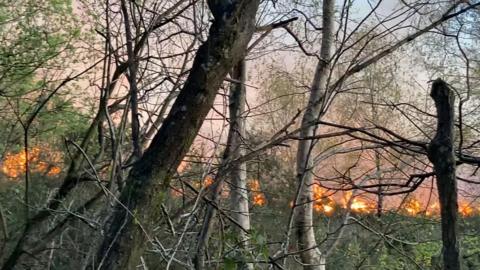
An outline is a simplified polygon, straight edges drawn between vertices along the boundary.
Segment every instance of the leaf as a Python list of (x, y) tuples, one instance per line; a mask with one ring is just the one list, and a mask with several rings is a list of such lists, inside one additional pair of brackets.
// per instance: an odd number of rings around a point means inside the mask
[(237, 268), (237, 264), (233, 258), (224, 258), (224, 269), (227, 270), (236, 270)]

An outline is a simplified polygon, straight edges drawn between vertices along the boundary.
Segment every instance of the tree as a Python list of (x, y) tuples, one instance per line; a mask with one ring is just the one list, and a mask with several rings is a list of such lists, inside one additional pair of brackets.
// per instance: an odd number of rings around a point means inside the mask
[(439, 79), (432, 83), (431, 97), (434, 99), (437, 110), (437, 131), (435, 136), (429, 144), (427, 152), (428, 156), (434, 167), (440, 204), (442, 231), (443, 249), (442, 247), (444, 269), (452, 270), (460, 269), (460, 257), (457, 237), (458, 229), (457, 221), (458, 207), (454, 147), (454, 95), (445, 82)]
[(294, 224), (298, 240), (297, 239), (302, 261), (305, 269), (325, 269), (325, 260), (322, 256), (316, 243), (313, 222), (313, 197), (312, 192), (313, 184), (312, 162), (310, 156), (313, 149), (313, 141), (307, 138), (315, 136), (317, 126), (314, 123), (321, 117), (322, 107), (323, 106), (328, 83), (328, 77), (330, 73), (334, 33), (334, 1), (326, 0), (323, 4), (322, 42), (320, 56), (315, 72), (315, 75), (312, 83), (309, 101), (305, 112), (302, 119), (300, 137), (305, 139), (299, 141), (297, 159), (298, 194), (295, 200), (294, 207)]
[(208, 3), (214, 19), (208, 39), (198, 50), (187, 80), (162, 126), (141, 158), (134, 165), (127, 180), (127, 184), (120, 197), (112, 218), (107, 224), (106, 236), (99, 250), (99, 268), (104, 269), (124, 269), (135, 268), (148, 244), (149, 236), (153, 229), (160, 213), (160, 207), (170, 180), (194, 139), (205, 117), (212, 106), (216, 93), (233, 64), (242, 59), (254, 30), (254, 20), (259, 1), (245, 1), (233, 3), (211, 1)]
[[(67, 144), (65, 158), (70, 165), (61, 176), (62, 183), (45, 178), (44, 198), (39, 199), (34, 188), (24, 196), (13, 193), (5, 197), (6, 215), (0, 211), (3, 232), (12, 232), (11, 205), (19, 198), (29, 198), (28, 203), (17, 207), (28, 210), (26, 225), (17, 239), (9, 239), (3, 258), (3, 269), (20, 268), (134, 268), (141, 264), (143, 268), (243, 268), (318, 269), (325, 265), (334, 269), (359, 268), (367, 264), (383, 269), (390, 267), (431, 266), (428, 262), (440, 245), (435, 231), (433, 203), (423, 211), (418, 190), (429, 188), (435, 172), (427, 158), (430, 136), (434, 134), (435, 115), (427, 113), (430, 105), (420, 91), (403, 90), (417, 74), (401, 74), (395, 70), (386, 78), (370, 74), (371, 83), (364, 83), (372, 67), (385, 70), (385, 61), (393, 61), (404, 69), (409, 54), (397, 51), (410, 43), (432, 48), (422, 37), (428, 36), (438, 43), (438, 32), (457, 24), (463, 31), (479, 3), (402, 2), (392, 8), (389, 1), (379, 1), (355, 11), (362, 4), (351, 1), (336, 4), (332, 1), (315, 3), (284, 0), (263, 3), (257, 15), (258, 2), (251, 0), (232, 2), (170, 0), (166, 1), (80, 0), (74, 12), (81, 12), (82, 27), (95, 29), (96, 36), (91, 44), (80, 43), (90, 62), (70, 64), (68, 54), (50, 54), (60, 80), (52, 80), (40, 91), (45, 95), (21, 95), (28, 109), (17, 110), (16, 120), (33, 119), (29, 128), (16, 128), (21, 136), (18, 146), (29, 145), (39, 140)], [(457, 124), (459, 146), (455, 146), (455, 160), (463, 164), (456, 181), (464, 183), (476, 181), (464, 173), (466, 166), (475, 175), (477, 127), (471, 115), (478, 112), (462, 91)], [(31, 150), (30, 169), (24, 170), (29, 183), (37, 183), (35, 152)], [(449, 30), (440, 37), (457, 41), (460, 55), (468, 43)], [(264, 63), (273, 57), (277, 70), (257, 80), (254, 75), (268, 68)], [(402, 91), (390, 98), (389, 83), (379, 86), (382, 79), (401, 86)], [(473, 247), (478, 238), (460, 239), (459, 247)], [(33, 81), (42, 78), (46, 69), (31, 70)], [(16, 96), (10, 96), (8, 106), (22, 108)], [(52, 132), (43, 128), (58, 128), (63, 121), (68, 122), (64, 131)], [(463, 78), (451, 83), (457, 90), (463, 88)], [(460, 201), (459, 211), (474, 212)], [(242, 62), (248, 62), (250, 76), (246, 77)], [(475, 86), (473, 78), (467, 75), (468, 89)], [(67, 113), (59, 108), (82, 112), (82, 116)], [(18, 190), (19, 185), (9, 181), (10, 190)], [(459, 184), (459, 199), (465, 199), (465, 193)], [(465, 56), (467, 71), (474, 61)], [(405, 223), (417, 225), (418, 230), (410, 229)], [(35, 55), (28, 49), (28, 55), (36, 63)], [(0, 121), (9, 129), (11, 120)], [(85, 71), (69, 73), (78, 66)], [(401, 62), (391, 56), (396, 50)], [(253, 185), (246, 185), (245, 173)], [(376, 197), (384, 203), (375, 206)], [(464, 228), (475, 228), (474, 221)]]

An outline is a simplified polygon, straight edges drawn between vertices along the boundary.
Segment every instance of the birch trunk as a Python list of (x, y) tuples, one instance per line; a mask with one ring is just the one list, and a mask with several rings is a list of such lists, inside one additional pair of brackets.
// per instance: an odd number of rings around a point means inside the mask
[[(300, 140), (298, 147), (297, 158), (297, 173), (299, 188), (299, 193), (295, 210), (294, 222), (296, 230), (298, 245), (300, 252), (301, 261), (305, 270), (321, 270), (325, 269), (325, 260), (317, 246), (313, 224), (313, 202), (312, 189), (313, 179), (311, 154), (313, 147), (313, 140)], [(328, 78), (330, 71), (330, 62), (334, 36), (333, 30), (334, 18), (334, 0), (325, 0), (323, 3), (323, 18), (322, 41), (320, 55), (321, 58), (317, 65), (314, 78), (312, 83), (310, 96), (307, 108), (303, 117), (301, 125), (301, 138), (308, 137), (315, 135), (317, 127), (314, 123), (321, 117), (322, 109), (326, 91)]]
[[(245, 120), (244, 116), (246, 101), (246, 89), (245, 85), (246, 77), (246, 65), (245, 60), (240, 60), (233, 69), (231, 74), (233, 79), (240, 83), (232, 83), (230, 88), (229, 101), (230, 126), (229, 130), (230, 144), (230, 151), (229, 156), (234, 159), (244, 155), (243, 143), (242, 142), (246, 135), (245, 126)], [(250, 221), (247, 185), (246, 162), (236, 163), (232, 166), (232, 170), (230, 175), (231, 187), (231, 201), (232, 217), (241, 228), (234, 226), (241, 246), (246, 252), (249, 248), (249, 236), (246, 232), (250, 230)], [(240, 265), (240, 269), (244, 269), (253, 270), (253, 264), (244, 262)]]
[[(223, 156), (222, 169), (228, 165), (228, 160), (238, 158), (244, 154), (242, 147), (242, 141), (245, 135), (245, 119), (242, 117), (245, 110), (246, 97), (245, 84), (245, 61), (241, 60), (232, 68), (231, 77), (241, 83), (232, 83), (229, 95), (229, 104), (230, 124), (226, 148)], [(242, 248), (248, 249), (249, 238), (247, 233), (250, 228), (250, 224), (248, 200), (248, 196), (246, 184), (246, 162), (240, 162), (232, 165), (227, 169), (230, 176), (231, 192), (231, 201), (232, 217), (236, 223), (234, 226), (238, 234), (239, 239)], [(201, 231), (198, 237), (197, 250), (194, 259), (195, 270), (201, 270), (206, 269), (205, 262), (205, 253), (208, 243), (211, 231), (213, 220), (216, 214), (216, 206), (218, 205), (219, 197), (222, 191), (225, 178), (227, 177), (226, 171), (221, 169), (215, 180), (211, 201), (207, 208)], [(245, 262), (243, 257), (238, 269), (253, 269), (253, 265)]]

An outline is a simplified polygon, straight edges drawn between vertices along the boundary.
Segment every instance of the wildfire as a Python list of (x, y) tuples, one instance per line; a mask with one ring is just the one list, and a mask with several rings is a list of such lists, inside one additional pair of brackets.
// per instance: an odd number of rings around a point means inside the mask
[[(214, 179), (212, 176), (208, 175), (202, 180), (204, 181), (193, 181), (193, 183), (191, 183), (192, 186), (197, 189), (201, 188), (202, 184), (204, 187), (205, 188), (207, 188), (213, 184), (214, 180)], [(184, 191), (183, 188), (179, 187), (175, 187), (175, 188), (172, 187), (171, 189), (171, 193), (173, 197), (180, 197), (184, 195)], [(186, 167), (182, 167), (181, 169), (177, 169), (177, 172), (181, 173), (180, 172)], [(183, 160), (181, 164), (179, 167), (179, 168), (182, 166)]]
[(332, 201), (334, 200), (327, 198), (325, 198), (321, 200), (323, 201), (316, 201), (313, 206), (313, 209), (317, 212), (323, 213), (327, 215), (333, 214), (335, 209), (335, 201)]
[(440, 212), (440, 211), (438, 203), (434, 203), (430, 205), (428, 205), (426, 210), (425, 212), (426, 216), (438, 216)]
[(314, 211), (328, 215), (333, 214), (335, 207), (336, 204), (334, 200), (326, 195), (326, 190), (320, 186), (318, 185), (313, 185), (313, 202), (314, 200), (313, 207)]
[(212, 185), (214, 181), (214, 179), (209, 175), (207, 175), (204, 180), (203, 183), (203, 184), (205, 187), (206, 188)]
[(344, 209), (348, 209), (353, 212), (358, 213), (370, 213), (372, 212), (374, 208), (369, 201), (365, 198), (358, 196), (354, 196), (356, 197), (352, 198), (352, 193), (351, 191), (347, 191), (342, 198), (342, 208)]
[[(376, 205), (374, 201), (365, 195), (353, 195), (352, 191), (340, 192), (333, 194), (326, 189), (315, 183), (312, 187), (313, 210), (317, 213), (327, 216), (331, 216), (340, 209), (353, 213), (360, 214), (373, 214), (376, 210)], [(438, 218), (440, 215), (440, 208), (438, 202), (432, 202), (427, 205), (411, 195), (399, 205), (391, 202), (383, 206), (386, 211), (391, 210), (395, 212), (398, 211), (404, 215), (413, 216), (422, 216), (432, 218)], [(249, 181), (248, 185), (252, 196), (252, 205), (259, 206), (265, 206), (267, 202), (265, 195), (261, 189), (259, 181), (254, 179)], [(474, 205), (468, 202), (460, 201), (459, 204), (458, 214), (463, 217), (469, 217), (480, 213), (480, 206)], [(208, 174), (203, 181), (199, 182), (195, 185), (207, 187), (211, 186), (214, 182), (214, 178)], [(175, 197), (183, 195), (183, 189), (174, 189), (172, 192)], [(228, 190), (222, 190), (222, 197), (228, 197)], [(293, 208), (293, 200), (288, 204)]]
[(367, 200), (360, 197), (357, 197), (353, 199), (351, 204), (350, 207), (351, 211), (358, 213), (371, 213), (373, 208)]
[[(338, 209), (344, 209), (351, 212), (361, 214), (369, 214), (374, 212), (376, 207), (368, 198), (361, 196), (353, 196), (351, 191), (344, 192), (342, 197), (327, 194), (329, 191), (318, 185), (313, 185), (312, 189), (313, 197), (313, 208), (315, 212), (324, 214), (328, 216), (333, 214)], [(438, 217), (440, 214), (440, 209), (438, 203), (433, 203), (426, 206), (414, 197), (408, 197), (400, 206), (400, 212), (406, 215), (413, 216), (423, 215), (427, 217)], [(460, 216), (467, 217), (472, 216), (476, 213), (480, 213), (480, 206), (478, 210), (472, 206), (472, 203), (460, 202), (458, 212)], [(394, 205), (387, 206), (387, 209), (395, 209)], [(290, 202), (291, 208), (294, 202)]]
[(266, 199), (263, 193), (260, 188), (260, 184), (258, 180), (251, 180), (249, 183), (249, 187), (252, 193), (252, 201), (253, 205), (260, 206), (262, 206), (266, 204)]
[(417, 200), (414, 198), (409, 198), (405, 200), (405, 201), (402, 208), (406, 214), (407, 213), (409, 215), (414, 216), (420, 213), (422, 209), (421, 203)]
[(365, 198), (358, 196), (352, 198), (352, 191), (345, 192), (342, 198), (341, 203), (337, 203), (333, 196), (325, 196), (326, 190), (317, 185), (314, 185), (313, 192), (313, 197), (315, 201), (314, 205), (314, 209), (316, 212), (323, 213), (327, 215), (333, 214), (336, 208), (348, 209), (350, 211), (357, 213), (370, 213), (374, 208), (369, 201)]
[(472, 216), (474, 212), (474, 208), (472, 207), (470, 203), (462, 202), (460, 202), (459, 205), (459, 212), (462, 216), (467, 217)]
[[(17, 178), (25, 173), (26, 169), (27, 159), (27, 153), (24, 151), (17, 153), (10, 153), (6, 154), (1, 167), (1, 171), (6, 175), (11, 178)], [(51, 177), (57, 175), (61, 172), (61, 168), (57, 166), (53, 165), (41, 158), (42, 151), (39, 147), (35, 147), (28, 150), (29, 168), (30, 172), (41, 173)], [(53, 156), (55, 159), (59, 159), (57, 154)]]

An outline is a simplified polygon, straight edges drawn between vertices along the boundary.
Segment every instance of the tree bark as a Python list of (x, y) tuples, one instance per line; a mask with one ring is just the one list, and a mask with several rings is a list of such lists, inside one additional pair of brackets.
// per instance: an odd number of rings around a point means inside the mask
[[(229, 98), (229, 112), (230, 122), (229, 135), (230, 139), (229, 156), (234, 159), (241, 157), (245, 152), (242, 144), (246, 134), (245, 127), (245, 120), (244, 116), (246, 101), (246, 89), (245, 85), (246, 79), (246, 65), (245, 60), (240, 60), (234, 67), (230, 76), (240, 83), (231, 83)], [(234, 227), (236, 231), (240, 245), (245, 251), (249, 249), (249, 236), (246, 231), (250, 231), (250, 219), (247, 186), (246, 162), (240, 162), (233, 165), (230, 173), (231, 189), (230, 188), (232, 217), (242, 228)], [(239, 269), (244, 269), (253, 270), (253, 264), (242, 262)]]
[[(125, 0), (121, 0), (121, 9), (123, 14), (125, 30), (128, 61), (127, 60), (129, 73), (128, 77), (130, 92), (131, 120), (131, 129), (133, 152), (134, 157), (136, 158), (140, 157), (141, 153), (140, 138), (140, 125), (139, 121), (138, 100), (137, 73), (137, 63), (134, 51), (133, 44), (135, 44), (132, 35), (130, 24), (129, 14), (127, 5)], [(133, 13), (132, 16), (133, 19)]]
[[(313, 179), (311, 154), (313, 147), (313, 140), (300, 140), (298, 147), (297, 158), (297, 173), (299, 188), (299, 192), (294, 211), (294, 221), (296, 230), (298, 246), (299, 250), (304, 250), (300, 254), (302, 264), (304, 265), (304, 269), (311, 270), (320, 270), (325, 269), (325, 261), (316, 243), (313, 225), (313, 201), (312, 191)], [(323, 104), (330, 68), (330, 61), (333, 44), (334, 35), (333, 31), (334, 17), (334, 0), (325, 0), (323, 3), (323, 18), (322, 41), (320, 54), (321, 58), (317, 65), (315, 75), (312, 84), (308, 105), (301, 123), (302, 128), (301, 133), (302, 138), (314, 136), (317, 128), (313, 123), (321, 117)]]
[[(202, 226), (198, 236), (198, 241), (194, 262), (196, 270), (201, 270), (205, 269), (205, 252), (209, 239), (213, 220), (217, 211), (216, 209), (219, 197), (222, 191), (224, 181), (227, 177), (227, 170), (231, 183), (231, 200), (232, 218), (237, 224), (234, 225), (238, 234), (239, 241), (241, 242), (241, 247), (247, 249), (249, 241), (248, 230), (250, 230), (250, 223), (248, 199), (248, 195), (246, 183), (246, 162), (230, 164), (227, 161), (241, 157), (244, 153), (242, 146), (242, 141), (245, 136), (245, 120), (243, 116), (245, 109), (246, 98), (245, 79), (246, 74), (245, 61), (240, 59), (233, 68), (231, 74), (232, 78), (240, 83), (231, 83), (229, 98), (229, 110), (230, 124), (226, 148), (224, 152), (221, 169), (216, 177), (213, 189), (211, 201), (207, 208)], [(253, 269), (253, 265), (250, 263), (241, 262), (238, 269)]]
[(438, 79), (433, 82), (431, 96), (434, 100), (437, 112), (437, 131), (428, 148), (428, 156), (434, 167), (435, 172), (441, 212), (442, 241), (443, 269), (448, 270), (456, 270), (460, 269), (460, 263), (459, 248), (457, 238), (457, 217), (458, 213), (457, 190), (454, 145), (454, 94), (443, 80)]
[(243, 58), (248, 44), (255, 29), (255, 16), (259, 4), (259, 0), (246, 0), (234, 2), (217, 0), (211, 0), (208, 4), (214, 18), (209, 33), (209, 37), (206, 42), (199, 47), (186, 82), (173, 105), (162, 126), (141, 158), (133, 165), (125, 187), (114, 210), (112, 217), (106, 225), (104, 240), (98, 252), (98, 269), (135, 269), (140, 257), (152, 239), (153, 228), (158, 222), (161, 216), (161, 205), (169, 185), (170, 180), (193, 141), (200, 127), (213, 104), (216, 94), (226, 75), (237, 61)]

